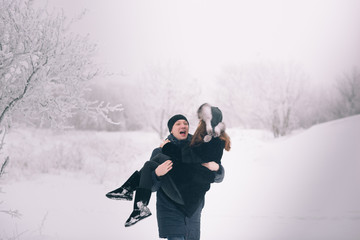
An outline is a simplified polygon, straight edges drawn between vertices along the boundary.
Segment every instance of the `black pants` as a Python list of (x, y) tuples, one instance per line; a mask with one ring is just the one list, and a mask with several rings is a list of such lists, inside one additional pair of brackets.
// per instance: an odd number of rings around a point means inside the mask
[(152, 172), (161, 164), (167, 160), (171, 159), (170, 158), (170, 157), (161, 153), (158, 154), (150, 160), (146, 162), (145, 163), (143, 167), (140, 171), (140, 177), (139, 188), (143, 188), (151, 190), (153, 184), (152, 181)]

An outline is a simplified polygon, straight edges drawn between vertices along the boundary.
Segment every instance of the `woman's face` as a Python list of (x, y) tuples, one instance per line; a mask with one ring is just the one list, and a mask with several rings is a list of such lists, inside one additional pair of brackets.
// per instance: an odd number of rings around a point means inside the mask
[(187, 138), (188, 134), (189, 126), (187, 121), (182, 119), (176, 121), (172, 128), (172, 130), (171, 132), (174, 136), (176, 138), (179, 140), (185, 140)]

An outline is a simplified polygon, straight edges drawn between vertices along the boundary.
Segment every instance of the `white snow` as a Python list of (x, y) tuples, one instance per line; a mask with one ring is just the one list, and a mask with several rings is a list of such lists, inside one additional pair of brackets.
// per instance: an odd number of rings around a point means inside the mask
[[(228, 132), (232, 140), (232, 150), (224, 154), (222, 162), (226, 170), (226, 176), (222, 183), (213, 185), (206, 197), (206, 202), (202, 217), (202, 239), (287, 240), (360, 240), (360, 116), (352, 117), (318, 125), (285, 138), (273, 139), (269, 132), (257, 130), (230, 129)], [(153, 148), (160, 144), (155, 134), (144, 132), (107, 133), (103, 132), (76, 132), (54, 133), (44, 130), (22, 129), (10, 133), (7, 138), (6, 153), (10, 155), (11, 163), (0, 183), (0, 210), (18, 210), (22, 215), (19, 219), (0, 212), (0, 239), (110, 239), (158, 239), (155, 206), (156, 197), (154, 193), (149, 206), (153, 215), (126, 229), (124, 225), (132, 210), (132, 202), (111, 200), (104, 197), (107, 192), (116, 188), (148, 159)]]

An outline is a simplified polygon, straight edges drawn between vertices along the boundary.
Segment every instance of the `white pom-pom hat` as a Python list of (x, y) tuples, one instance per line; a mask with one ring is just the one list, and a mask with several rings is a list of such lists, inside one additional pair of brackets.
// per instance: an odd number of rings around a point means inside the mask
[(213, 137), (218, 137), (222, 134), (221, 133), (225, 131), (225, 125), (222, 121), (222, 114), (221, 110), (217, 107), (212, 106), (207, 103), (203, 103), (199, 108), (197, 112), (198, 113), (198, 117), (199, 119), (204, 121), (206, 125), (206, 128), (207, 134), (204, 138), (204, 142), (209, 142), (212, 138)]

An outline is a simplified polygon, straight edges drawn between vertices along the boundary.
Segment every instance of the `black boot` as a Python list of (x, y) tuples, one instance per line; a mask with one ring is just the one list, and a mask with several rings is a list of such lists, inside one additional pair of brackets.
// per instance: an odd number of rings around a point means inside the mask
[(147, 189), (143, 188), (138, 188), (136, 191), (133, 211), (130, 216), (127, 220), (124, 227), (128, 227), (133, 225), (139, 221), (147, 217), (152, 215), (149, 208), (147, 206), (149, 202), (151, 195), (151, 191)]
[(106, 197), (116, 200), (127, 200), (131, 201), (133, 198), (133, 193), (139, 185), (140, 176), (140, 172), (139, 171), (135, 171), (121, 187), (114, 190), (106, 194)]

